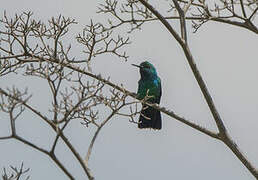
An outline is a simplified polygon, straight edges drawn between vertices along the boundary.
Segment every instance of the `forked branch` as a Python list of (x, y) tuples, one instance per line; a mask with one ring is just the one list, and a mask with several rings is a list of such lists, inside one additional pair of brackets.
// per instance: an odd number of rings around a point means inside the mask
[[(195, 61), (187, 44), (186, 43), (182, 43), (183, 38), (182, 40), (175, 32), (174, 34), (175, 30), (172, 27), (163, 16), (159, 15), (161, 14), (155, 10), (147, 1), (143, 0), (138, 0), (151, 11), (163, 24), (171, 33), (171, 34), (178, 42), (181, 46), (183, 50), (187, 60), (190, 66), (195, 78), (196, 79), (210, 110), (217, 125), (217, 127), (219, 131), (219, 139), (228, 146), (231, 150), (246, 167), (253, 175), (254, 177), (258, 178), (258, 174), (257, 171), (238, 148), (237, 146), (228, 134), (223, 122), (216, 108), (211, 96), (205, 83), (196, 65)], [(178, 4), (176, 0), (173, 0), (178, 11), (181, 16), (182, 14), (182, 10)], [(181, 23), (181, 28), (185, 28), (183, 27)], [(185, 31), (181, 29), (182, 33), (183, 32)]]

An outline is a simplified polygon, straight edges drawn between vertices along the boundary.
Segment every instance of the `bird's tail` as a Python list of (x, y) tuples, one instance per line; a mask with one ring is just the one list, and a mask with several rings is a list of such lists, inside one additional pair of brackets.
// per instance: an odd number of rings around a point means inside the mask
[(160, 111), (157, 110), (152, 107), (143, 107), (142, 112), (141, 110), (141, 115), (140, 115), (138, 127), (142, 129), (143, 128), (151, 128), (155, 129), (160, 130), (162, 126), (161, 119), (161, 115)]

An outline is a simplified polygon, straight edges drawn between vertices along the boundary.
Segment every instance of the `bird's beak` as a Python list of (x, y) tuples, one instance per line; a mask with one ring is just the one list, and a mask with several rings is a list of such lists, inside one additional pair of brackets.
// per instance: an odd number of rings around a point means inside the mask
[(141, 68), (141, 66), (135, 64), (131, 64), (136, 67)]

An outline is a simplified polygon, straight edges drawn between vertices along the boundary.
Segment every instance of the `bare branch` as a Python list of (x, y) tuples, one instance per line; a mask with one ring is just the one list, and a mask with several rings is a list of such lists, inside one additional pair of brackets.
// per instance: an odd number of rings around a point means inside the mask
[[(182, 39), (186, 42), (184, 43), (187, 43), (187, 36), (186, 27), (185, 18), (185, 14), (184, 10), (180, 7), (177, 1), (178, 0), (173, 0), (173, 1), (178, 12), (179, 13), (181, 30), (181, 35)], [(189, 4), (187, 4), (186, 7), (191, 5)], [(187, 11), (188, 8), (187, 7), (185, 11)], [(190, 0), (189, 2), (191, 2)]]
[(254, 16), (256, 13), (258, 9), (258, 5), (256, 8), (251, 15), (250, 15), (248, 19), (251, 21)]
[[(78, 152), (76, 151), (70, 142), (63, 134), (60, 130), (61, 129), (57, 129), (56, 125), (50, 121), (39, 112), (37, 111), (25, 102), (22, 100), (9, 94), (2, 89), (0, 87), (0, 94), (2, 94), (20, 103), (27, 108), (37, 115), (45, 122), (55, 131), (60, 132), (60, 135), (60, 136), (65, 143), (71, 151), (75, 156), (84, 170), (85, 172), (91, 180), (94, 179), (93, 176), (90, 171), (90, 170), (85, 163), (84, 165), (83, 159), (80, 156)], [(50, 156), (57, 164), (61, 164), (60, 163), (55, 157), (53, 154), (53, 152), (49, 153), (45, 150), (41, 148), (40, 148), (28, 141), (27, 141), (21, 137), (16, 135), (13, 135), (12, 137), (34, 148), (41, 152), (46, 154)], [(64, 167), (60, 166), (59, 166), (63, 171), (64, 169)], [(72, 180), (71, 176), (67, 174)], [(69, 171), (65, 172), (66, 173)]]
[[(211, 96), (203, 79), (197, 67), (193, 57), (187, 44), (182, 42), (178, 40), (178, 42), (181, 46), (184, 51), (186, 57), (194, 75), (202, 92), (211, 112), (216, 123), (219, 131), (219, 136), (222, 141), (230, 148), (236, 148), (233, 144), (233, 142), (228, 140), (229, 139), (227, 131), (221, 118), (215, 106)], [(258, 178), (258, 174), (254, 167), (248, 162), (246, 158), (242, 153), (238, 153), (238, 148), (233, 151), (235, 154), (239, 159), (249, 170), (256, 178)], [(168, 24), (166, 20), (156, 12), (150, 9), (152, 8), (146, 1), (142, 0), (141, 2), (157, 16), (164, 25), (171, 33), (172, 37), (173, 35), (175, 39), (178, 39), (178, 36), (169, 30), (173, 28)], [(175, 0), (173, 0), (176, 5)]]
[[(23, 176), (29, 172), (30, 168), (24, 169), (24, 166), (23, 161), (19, 169), (13, 166), (10, 166), (10, 168), (12, 171), (10, 175), (7, 174), (9, 173), (7, 173), (5, 168), (3, 168), (4, 174), (2, 175), (3, 179), (4, 180), (18, 180)], [(29, 176), (27, 176), (26, 179), (27, 180), (31, 177)]]
[[(245, 8), (243, 2), (243, 0), (240, 0), (241, 8), (242, 12), (244, 17), (247, 18), (246, 11), (245, 13)], [(233, 3), (232, 2), (232, 4), (233, 4)]]
[(0, 141), (1, 140), (11, 139), (13, 137), (11, 136), (3, 136), (5, 137), (0, 137)]
[(171, 26), (165, 18), (157, 11), (147, 2), (144, 0), (139, 0), (142, 4), (152, 12), (162, 23), (174, 37), (181, 45), (185, 43), (185, 41), (181, 39), (179, 35), (177, 33)]
[(103, 126), (119, 111), (119, 109), (120, 109), (125, 105), (121, 105), (118, 109), (114, 110), (106, 119), (103, 123), (101, 123), (100, 127), (99, 125), (92, 139), (89, 147), (87, 153), (85, 160), (85, 164), (89, 164), (88, 163), (92, 150), (93, 146), (98, 135)]
[[(185, 5), (183, 9), (184, 12), (184, 16), (186, 14), (192, 4), (194, 0), (189, 0), (187, 4)], [(179, 3), (177, 2), (176, 2), (177, 4)]]
[[(85, 27), (82, 33), (77, 36), (76, 38), (79, 43), (85, 46), (85, 48), (84, 53), (88, 56), (86, 60), (83, 60), (83, 62), (91, 63), (90, 62), (94, 56), (95, 57), (99, 55), (106, 54), (110, 53), (115, 55), (120, 58), (124, 59), (125, 61), (127, 60), (129, 56), (124, 52), (121, 53), (118, 51), (126, 45), (130, 44), (129, 38), (124, 38), (118, 35), (117, 38), (113, 38), (112, 35), (112, 31), (105, 28), (102, 24), (98, 23), (94, 24), (91, 20), (91, 24)], [(81, 61), (77, 61), (75, 62), (79, 62)]]

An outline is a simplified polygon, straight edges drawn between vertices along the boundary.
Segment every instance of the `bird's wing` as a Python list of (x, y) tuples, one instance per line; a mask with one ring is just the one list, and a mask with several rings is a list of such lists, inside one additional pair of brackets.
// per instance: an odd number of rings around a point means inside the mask
[(139, 99), (143, 99), (145, 95), (144, 96), (143, 90), (144, 92), (144, 85), (142, 81), (140, 79), (138, 82), (137, 98)]

